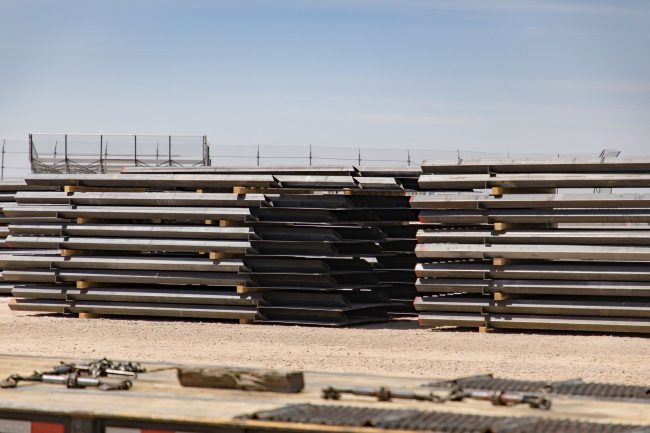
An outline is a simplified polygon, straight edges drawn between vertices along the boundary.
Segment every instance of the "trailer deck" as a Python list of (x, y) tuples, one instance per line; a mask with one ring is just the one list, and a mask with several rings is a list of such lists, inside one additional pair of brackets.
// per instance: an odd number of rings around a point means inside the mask
[[(403, 400), (380, 402), (370, 397), (343, 396), (342, 400), (332, 402), (321, 398), (321, 389), (330, 386), (384, 386), (396, 389), (422, 389), (421, 385), (438, 380), (434, 377), (424, 377), (420, 379), (358, 374), (342, 374), (305, 372), (305, 388), (302, 393), (292, 394), (181, 387), (176, 378), (176, 365), (161, 363), (143, 363), (149, 372), (139, 375), (130, 391), (100, 391), (96, 389), (68, 389), (63, 386), (38, 383), (20, 383), (16, 389), (0, 389), (0, 427), (7, 426), (3, 433), (14, 433), (17, 422), (43, 422), (63, 425), (63, 433), (83, 433), (118, 432), (122, 428), (146, 430), (206, 432), (279, 431), (308, 431), (331, 432), (337, 431), (366, 432), (379, 430), (367, 427), (343, 427), (332, 425), (297, 423), (237, 418), (257, 412), (278, 409), (288, 405), (309, 404), (363, 408), (400, 409), (481, 415), (516, 417), (534, 417), (595, 422), (641, 425), (650, 427), (650, 407), (647, 402), (591, 400), (582, 398), (553, 398), (553, 407), (548, 411), (535, 410), (523, 405), (512, 407), (500, 407), (481, 401), (448, 402), (444, 404)], [(5, 377), (15, 372), (27, 374), (34, 370), (47, 370), (57, 365), (60, 360), (55, 358), (0, 355), (0, 376)]]

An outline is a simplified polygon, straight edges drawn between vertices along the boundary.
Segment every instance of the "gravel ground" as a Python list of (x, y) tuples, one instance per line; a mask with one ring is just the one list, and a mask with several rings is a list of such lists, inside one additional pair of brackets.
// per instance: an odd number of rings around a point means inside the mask
[(526, 379), (557, 380), (580, 377), (586, 380), (648, 385), (650, 379), (650, 338), (585, 334), (529, 333), (502, 333), (482, 334), (472, 331), (420, 329), (415, 320), (406, 319), (387, 324), (337, 329), (310, 327), (232, 324), (215, 322), (168, 320), (89, 319), (84, 320), (53, 315), (18, 313), (11, 312), (7, 306), (8, 298), (0, 298), (0, 353), (79, 358), (93, 358), (104, 357), (148, 361), (181, 362), (275, 368), (289, 368), (338, 372), (354, 372), (447, 378), (491, 372), (501, 376)]

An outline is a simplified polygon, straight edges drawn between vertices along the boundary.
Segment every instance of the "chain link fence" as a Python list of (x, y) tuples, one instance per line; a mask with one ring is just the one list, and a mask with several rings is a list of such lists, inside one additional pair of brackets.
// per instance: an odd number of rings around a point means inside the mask
[(317, 146), (308, 145), (300, 146), (266, 145), (234, 145), (210, 144), (211, 164), (215, 166), (252, 166), (291, 165), (300, 166), (349, 165), (372, 166), (419, 166), (422, 161), (432, 159), (444, 160), (490, 158), (585, 157), (596, 157), (598, 153), (590, 154), (541, 154), (513, 154), (506, 152), (491, 152), (471, 151), (456, 149), (423, 149), (415, 148), (411, 149), (405, 146), (397, 146), (393, 149), (349, 146), (347, 147)]
[[(501, 158), (596, 157), (599, 153), (572, 153), (548, 154), (469, 151), (458, 149), (411, 149), (406, 146), (396, 146), (392, 149), (350, 146), (346, 147), (305, 145), (301, 146), (275, 145), (228, 145), (211, 143), (209, 147), (209, 164), (215, 166), (321, 166), (330, 165), (393, 166), (418, 166), (422, 161), (431, 159), (446, 160), (458, 159)], [(153, 165), (164, 165), (169, 163), (168, 136), (144, 136), (135, 152), (132, 135), (127, 139), (109, 138), (107, 143), (102, 144), (104, 155), (118, 157), (124, 160), (124, 167), (146, 159)], [(5, 181), (23, 179), (30, 171), (30, 145), (27, 139), (1, 139), (0, 179)], [(97, 136), (93, 136), (93, 148), (77, 138), (74, 142), (69, 142), (68, 154), (70, 158), (99, 157), (99, 142)], [(39, 147), (40, 156), (47, 156), (52, 161), (63, 161), (63, 142), (51, 136), (47, 141), (41, 140)], [(173, 158), (177, 159), (199, 152), (199, 143), (184, 143), (181, 139), (174, 145)]]

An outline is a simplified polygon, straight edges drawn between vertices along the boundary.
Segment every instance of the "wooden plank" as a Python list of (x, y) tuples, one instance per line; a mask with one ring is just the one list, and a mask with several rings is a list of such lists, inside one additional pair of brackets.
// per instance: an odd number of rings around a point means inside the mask
[(214, 251), (212, 251), (208, 253), (208, 255), (210, 260), (220, 260), (230, 258), (236, 258), (243, 257), (243, 254), (229, 253), (220, 252)]
[(259, 369), (244, 369), (232, 367), (224, 368), (217, 367), (213, 368), (194, 368), (182, 367), (177, 369), (177, 376), (181, 386), (190, 387), (228, 389), (234, 389), (248, 391), (261, 391), (281, 393), (297, 393), (303, 390), (305, 385), (303, 372), (297, 371), (290, 371)]
[(219, 220), (219, 226), (222, 227), (238, 227), (242, 226), (244, 222), (243, 221), (223, 220)]
[(61, 249), (59, 254), (63, 257), (70, 257), (80, 255), (91, 255), (88, 253), (92, 253), (92, 252), (80, 250), (66, 249)]
[(110, 285), (110, 283), (96, 282), (81, 280), (77, 280), (75, 283), (76, 288), (79, 289), (87, 289), (99, 287), (103, 287), (107, 285)]
[(506, 194), (552, 194), (556, 193), (556, 188), (549, 188), (545, 187), (535, 188), (528, 187), (522, 188), (511, 188), (499, 186), (492, 186), (490, 192), (491, 196), (499, 198)]
[(247, 287), (244, 285), (237, 285), (236, 288), (236, 293), (241, 294), (257, 293), (264, 292), (264, 288), (257, 288)]

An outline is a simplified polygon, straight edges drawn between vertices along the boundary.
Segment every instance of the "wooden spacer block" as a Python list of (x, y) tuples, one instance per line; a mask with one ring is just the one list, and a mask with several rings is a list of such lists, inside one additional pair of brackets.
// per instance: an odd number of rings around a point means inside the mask
[(79, 313), (78, 317), (80, 318), (78, 319), (92, 319), (99, 318), (102, 316), (92, 313)]
[(245, 194), (250, 193), (253, 191), (253, 188), (246, 187), (240, 186), (234, 186), (233, 189), (233, 194), (241, 195)]
[(512, 263), (511, 259), (503, 258), (493, 258), (493, 265), (496, 266), (504, 266), (509, 264)]
[(240, 226), (244, 223), (240, 221), (224, 220), (219, 220), (219, 226), (222, 227), (235, 227)]
[(508, 223), (499, 222), (495, 222), (494, 225), (494, 231), (505, 231), (511, 228), (512, 226)]
[(504, 187), (491, 187), (491, 190), (490, 195), (493, 196), (497, 197), (501, 196), (506, 192)]
[(92, 256), (93, 252), (89, 250), (70, 250), (66, 248), (62, 248), (61, 251), (61, 257), (83, 256)]
[(239, 323), (242, 324), (254, 324), (254, 320), (252, 319), (245, 319), (241, 318), (243, 319), (239, 319)]
[(229, 253), (216, 252), (212, 251), (213, 252), (209, 252), (209, 259), (212, 260), (219, 260), (227, 258), (241, 257), (240, 256), (239, 254)]
[(79, 224), (87, 224), (91, 222), (92, 221), (90, 218), (84, 217), (77, 217), (76, 219), (76, 223)]
[(75, 185), (63, 185), (63, 191), (67, 193), (82, 192), (145, 192), (147, 188), (133, 188), (111, 187), (95, 187)]
[(104, 283), (96, 282), (85, 281), (81, 280), (77, 280), (76, 283), (76, 288), (79, 289), (87, 289), (97, 287), (101, 287)]
[(236, 293), (241, 294), (253, 293), (257, 293), (263, 290), (264, 289), (252, 288), (247, 287), (244, 285), (238, 285), (236, 288)]
[(497, 301), (505, 301), (512, 298), (508, 295), (508, 294), (500, 292), (494, 292), (493, 295), (494, 300)]
[(199, 193), (204, 193), (204, 190), (202, 189), (196, 189), (196, 192)]
[(478, 328), (478, 332), (481, 333), (490, 333), (494, 332), (494, 329), (487, 326), (479, 326)]

